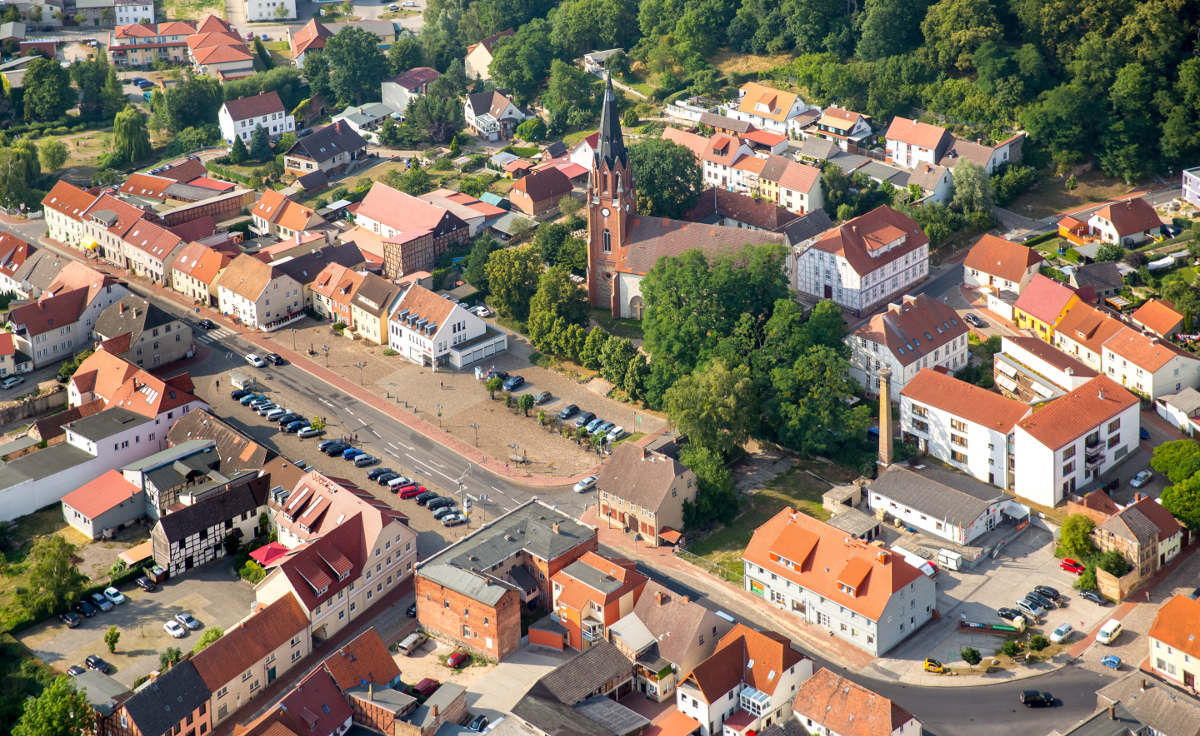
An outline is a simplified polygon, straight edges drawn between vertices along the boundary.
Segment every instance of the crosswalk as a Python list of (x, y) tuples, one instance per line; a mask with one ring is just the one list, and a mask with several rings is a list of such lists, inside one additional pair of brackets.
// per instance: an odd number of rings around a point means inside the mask
[(195, 337), (197, 341), (203, 342), (209, 344), (213, 344), (219, 341), (233, 336), (237, 334), (232, 328), (221, 326), (216, 329), (198, 332)]

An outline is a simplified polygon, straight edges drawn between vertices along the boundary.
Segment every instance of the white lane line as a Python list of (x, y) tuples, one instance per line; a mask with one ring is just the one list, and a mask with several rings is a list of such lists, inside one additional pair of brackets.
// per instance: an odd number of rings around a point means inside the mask
[(323, 398), (318, 398), (319, 402), (331, 408), (336, 408), (335, 405)]
[(385, 450), (386, 453), (392, 456), (398, 460), (399, 461), (404, 459), (398, 454), (389, 449), (390, 450)]
[(386, 443), (391, 447), (398, 450), (400, 448), (394, 443), (390, 441)]
[(399, 442), (399, 445), (410, 451), (415, 451), (416, 448), (403, 442)]
[(349, 406), (345, 406), (347, 407), (344, 407), (345, 411), (352, 416), (354, 416), (354, 412), (352, 410)]
[(368, 431), (373, 435), (378, 438), (380, 438), (380, 435), (376, 432), (374, 428), (368, 428)]

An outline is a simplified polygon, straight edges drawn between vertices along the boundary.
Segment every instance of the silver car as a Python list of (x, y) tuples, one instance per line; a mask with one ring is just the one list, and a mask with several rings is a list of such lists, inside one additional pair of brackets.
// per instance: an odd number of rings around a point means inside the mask
[(1040, 619), (1045, 615), (1046, 610), (1030, 601), (1022, 599), (1015, 604), (1017, 609), (1032, 619)]

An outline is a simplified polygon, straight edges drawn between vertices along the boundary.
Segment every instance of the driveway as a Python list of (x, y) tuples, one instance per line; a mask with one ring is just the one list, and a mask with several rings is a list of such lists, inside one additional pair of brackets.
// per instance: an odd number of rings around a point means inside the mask
[[(250, 613), (255, 594), (250, 585), (234, 579), (231, 562), (224, 558), (167, 583), (150, 593), (130, 585), (122, 591), (128, 599), (125, 603), (86, 619), (78, 628), (69, 629), (55, 618), (25, 631), (19, 638), (37, 657), (52, 667), (64, 671), (72, 664), (81, 664), (89, 654), (98, 654), (117, 669), (112, 676), (125, 686), (132, 687), (134, 680), (158, 668), (160, 653), (173, 646), (188, 652), (206, 628), (216, 626), (227, 629)], [(178, 612), (190, 612), (203, 625), (199, 631), (190, 631), (183, 639), (173, 639), (162, 628), (162, 624)], [(103, 640), (104, 632), (114, 624), (122, 634), (114, 654), (109, 654)]]
[(470, 713), (486, 715), (493, 722), (507, 714), (528, 689), (539, 679), (577, 654), (576, 652), (562, 652), (524, 647), (505, 658), (499, 665), (474, 681), (467, 689), (467, 700)]

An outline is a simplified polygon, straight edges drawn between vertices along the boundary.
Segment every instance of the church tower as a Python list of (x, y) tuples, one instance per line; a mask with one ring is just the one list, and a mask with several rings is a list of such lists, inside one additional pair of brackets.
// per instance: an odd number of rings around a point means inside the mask
[(611, 309), (615, 315), (619, 312), (619, 272), (624, 268), (630, 236), (631, 223), (636, 214), (636, 195), (627, 152), (623, 141), (611, 78), (607, 77), (597, 145), (588, 187), (588, 230), (589, 240), (587, 280), (590, 301), (594, 307)]

